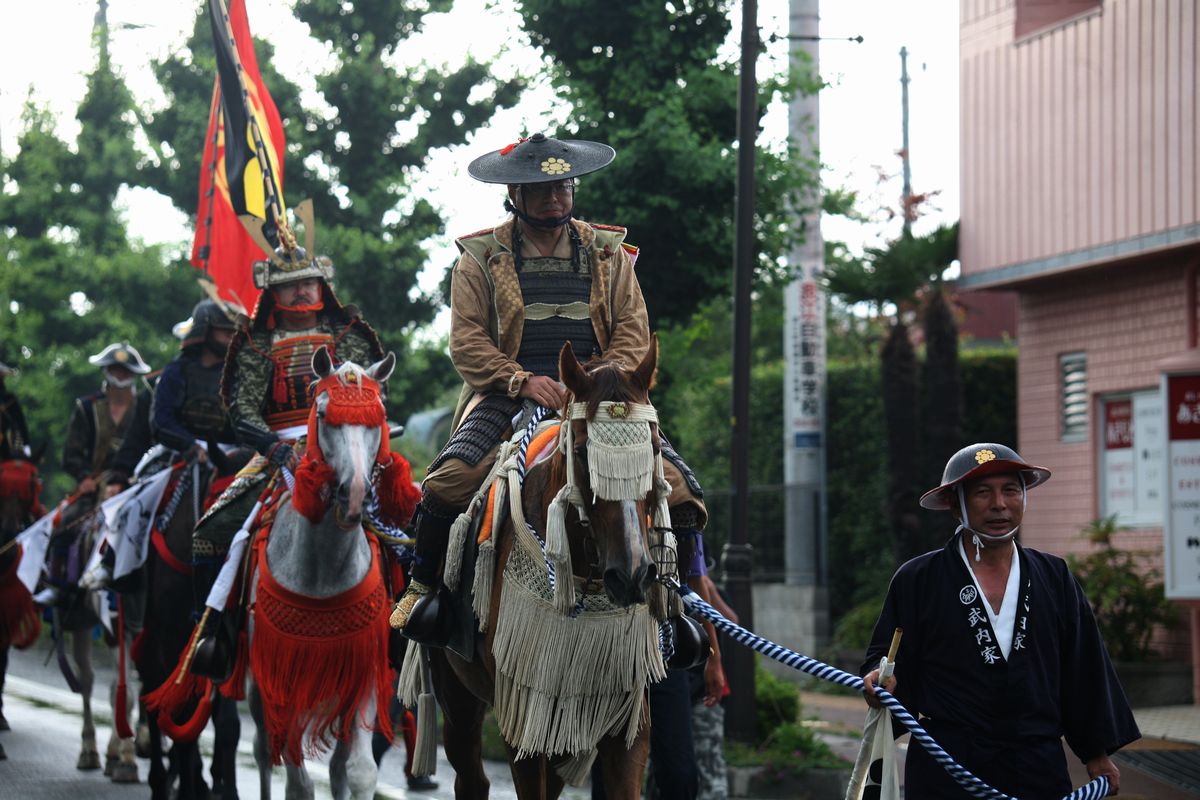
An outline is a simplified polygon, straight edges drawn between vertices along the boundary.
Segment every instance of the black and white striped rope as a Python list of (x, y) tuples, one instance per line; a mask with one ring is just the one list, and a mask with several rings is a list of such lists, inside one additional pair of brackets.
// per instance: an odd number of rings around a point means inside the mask
[[(736, 641), (764, 655), (791, 667), (831, 682), (861, 691), (864, 684), (861, 678), (776, 644), (728, 620), (686, 586), (675, 586), (689, 610), (710, 621), (719, 630), (728, 634)], [(877, 695), (883, 705), (911, 732), (913, 736), (930, 754), (971, 796), (991, 800), (1016, 800), (1010, 796), (989, 786), (953, 760), (893, 695), (877, 686)], [(1100, 776), (1066, 796), (1062, 800), (1098, 800), (1108, 795), (1109, 785), (1107, 777)]]
[(178, 479), (173, 493), (163, 510), (159, 515), (156, 524), (159, 530), (165, 530), (172, 520), (186, 492), (191, 485), (194, 472), (191, 468), (191, 462), (187, 461), (181, 468), (182, 472)]
[[(518, 446), (516, 463), (519, 484), (523, 487), (527, 469), (526, 463), (529, 447), (541, 422), (551, 413), (551, 409), (539, 405), (535, 408), (527, 425)], [(542, 552), (542, 556), (548, 572), (550, 591), (554, 592), (557, 580), (555, 567), (545, 553), (546, 541), (527, 520), (526, 525), (529, 532), (539, 544)], [(575, 611), (577, 614), (582, 608), (582, 598), (578, 600)]]
[(519, 483), (523, 486), (526, 474), (526, 461), (529, 447), (538, 426), (552, 411), (547, 408), (539, 405), (534, 410), (520, 442), (518, 447), (517, 464)]

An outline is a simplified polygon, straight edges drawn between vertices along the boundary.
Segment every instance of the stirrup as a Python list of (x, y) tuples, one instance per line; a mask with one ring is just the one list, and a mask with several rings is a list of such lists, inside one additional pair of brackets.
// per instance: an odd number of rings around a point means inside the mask
[(431, 594), (432, 588), (416, 580), (412, 580), (392, 611), (388, 622), (393, 629), (403, 629), (408, 623), (414, 608), (420, 599)]

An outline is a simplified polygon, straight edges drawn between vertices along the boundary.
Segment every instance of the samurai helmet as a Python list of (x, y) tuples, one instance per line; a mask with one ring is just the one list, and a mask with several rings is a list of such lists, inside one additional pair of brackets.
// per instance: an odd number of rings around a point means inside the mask
[(263, 252), (271, 254), (269, 259), (256, 261), (252, 264), (252, 272), (255, 288), (262, 289), (309, 278), (320, 278), (327, 284), (332, 282), (334, 275), (333, 261), (326, 256), (314, 255), (315, 225), (312, 199), (301, 202), (293, 211), (295, 217), (304, 224), (305, 244), (303, 248), (296, 244), (288, 228), (280, 227), (281, 246), (272, 248), (262, 231), (261, 220), (251, 215), (243, 215), (239, 218), (251, 237)]
[(995, 474), (1015, 473), (1021, 476), (1025, 489), (1030, 489), (1048, 480), (1051, 474), (1047, 468), (1028, 464), (1012, 448), (996, 443), (976, 443), (963, 448), (953, 455), (946, 464), (941, 484), (922, 495), (920, 505), (924, 508), (934, 510), (948, 510), (958, 505), (953, 498), (955, 489), (969, 481)]
[(189, 320), (179, 324), (176, 328), (187, 325), (187, 329), (179, 336), (183, 340), (181, 346), (185, 347), (206, 341), (210, 331), (216, 329), (235, 331), (237, 327), (235, 319), (227, 308), (213, 300), (206, 298), (196, 305)]
[(145, 375), (151, 371), (151, 367), (145, 363), (137, 350), (127, 342), (123, 341), (108, 345), (100, 353), (90, 356), (88, 360), (92, 365), (102, 368), (114, 366), (120, 366), (137, 375)]

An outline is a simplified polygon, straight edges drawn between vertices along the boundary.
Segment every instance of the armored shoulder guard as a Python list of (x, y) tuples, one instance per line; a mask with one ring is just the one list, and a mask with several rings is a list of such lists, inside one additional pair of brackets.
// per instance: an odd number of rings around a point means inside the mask
[(595, 234), (595, 247), (600, 250), (606, 250), (615, 251), (623, 242), (627, 232), (625, 227), (594, 224), (590, 224)]
[(487, 228), (456, 239), (456, 244), (461, 252), (469, 254), (481, 267), (486, 267), (489, 258), (493, 250), (497, 248), (498, 244), (494, 236), (494, 228)]

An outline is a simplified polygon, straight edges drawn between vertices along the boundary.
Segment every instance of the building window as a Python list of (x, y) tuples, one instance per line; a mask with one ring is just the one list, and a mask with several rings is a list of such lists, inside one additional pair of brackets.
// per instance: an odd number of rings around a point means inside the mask
[(1087, 368), (1085, 352), (1060, 355), (1061, 437), (1063, 441), (1081, 441), (1086, 438), (1088, 418)]
[(1162, 525), (1163, 518), (1163, 479), (1165, 466), (1166, 426), (1165, 408), (1160, 391), (1156, 389), (1101, 398), (1100, 412), (1103, 421), (1099, 435), (1100, 454), (1097, 486), (1101, 516), (1117, 515), (1119, 523), (1146, 526)]
[(1016, 0), (1015, 37), (1021, 39), (1047, 30), (1081, 15), (1098, 10), (1101, 5), (1101, 0)]

